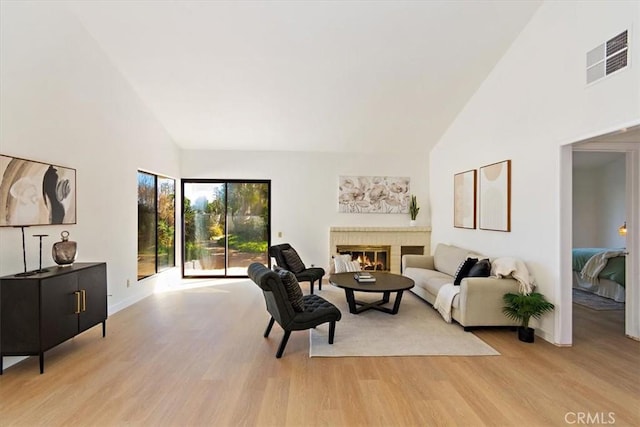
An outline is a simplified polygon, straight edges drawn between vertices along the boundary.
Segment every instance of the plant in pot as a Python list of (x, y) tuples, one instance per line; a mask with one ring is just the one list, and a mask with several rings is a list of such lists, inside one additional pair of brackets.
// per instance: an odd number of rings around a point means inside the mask
[(531, 343), (534, 342), (534, 329), (529, 326), (529, 322), (532, 317), (538, 319), (545, 313), (554, 310), (554, 305), (546, 300), (545, 296), (537, 292), (533, 292), (529, 294), (515, 293), (508, 293), (503, 295), (503, 300), (506, 305), (503, 308), (503, 313), (510, 319), (521, 322), (521, 326), (518, 329), (518, 337), (520, 341)]
[(409, 224), (414, 227), (416, 218), (420, 209), (417, 203), (417, 199), (415, 195), (411, 195), (409, 206), (409, 211), (411, 220)]

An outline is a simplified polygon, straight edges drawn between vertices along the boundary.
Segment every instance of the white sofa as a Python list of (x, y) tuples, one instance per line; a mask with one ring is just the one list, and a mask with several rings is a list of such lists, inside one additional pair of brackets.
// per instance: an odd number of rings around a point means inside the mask
[[(452, 301), (452, 319), (456, 321), (467, 330), (476, 327), (501, 326), (518, 326), (518, 322), (510, 320), (501, 312), (504, 305), (503, 296), (507, 292), (517, 293), (519, 289), (518, 281), (511, 278), (479, 277), (468, 277), (461, 280), (460, 292)], [(481, 259), (488, 258), (459, 247), (438, 243), (434, 255), (404, 255), (402, 259), (403, 275), (414, 280), (415, 284), (411, 291), (433, 305), (439, 290), (444, 284), (453, 282), (458, 266), (468, 257)]]

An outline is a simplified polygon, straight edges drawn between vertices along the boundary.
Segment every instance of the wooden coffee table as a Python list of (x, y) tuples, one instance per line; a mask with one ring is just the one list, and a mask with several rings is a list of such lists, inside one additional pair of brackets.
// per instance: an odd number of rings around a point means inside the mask
[[(331, 275), (329, 279), (330, 283), (336, 286), (344, 289), (349, 308), (350, 313), (357, 314), (370, 309), (376, 310), (391, 314), (397, 314), (401, 302), (403, 291), (414, 287), (414, 281), (407, 277), (386, 272), (370, 272), (377, 280), (371, 283), (361, 283), (355, 280), (353, 272), (348, 273), (339, 273)], [(371, 302), (364, 302), (356, 300), (354, 294), (355, 291), (361, 292), (378, 293), (382, 293), (384, 297), (380, 300)], [(396, 293), (395, 301), (392, 308), (385, 307), (382, 305), (389, 303), (392, 291)]]

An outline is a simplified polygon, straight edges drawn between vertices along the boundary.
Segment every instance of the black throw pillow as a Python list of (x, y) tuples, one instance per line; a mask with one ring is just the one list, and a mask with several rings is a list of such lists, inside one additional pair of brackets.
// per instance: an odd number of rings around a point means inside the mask
[(466, 277), (467, 277), (469, 272), (474, 265), (478, 262), (478, 258), (468, 258), (462, 262), (459, 266), (454, 277), (454, 286), (460, 286), (461, 280)]
[(470, 270), (467, 277), (489, 277), (491, 273), (491, 263), (489, 259), (484, 259), (478, 261)]
[(281, 250), (285, 259), (290, 270), (294, 273), (300, 273), (306, 269), (305, 265), (300, 258), (296, 250), (292, 248), (288, 249)]
[(274, 270), (280, 278), (286, 290), (288, 298), (295, 312), (303, 312), (305, 308), (304, 304), (303, 295), (300, 287), (295, 275), (291, 272), (285, 269), (275, 267)]

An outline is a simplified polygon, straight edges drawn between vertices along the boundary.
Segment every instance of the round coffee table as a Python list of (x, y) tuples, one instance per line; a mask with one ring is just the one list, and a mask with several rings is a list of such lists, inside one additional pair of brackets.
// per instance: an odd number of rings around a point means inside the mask
[[(350, 313), (357, 314), (370, 309), (374, 309), (380, 311), (391, 314), (397, 314), (401, 302), (403, 291), (414, 287), (414, 281), (408, 277), (386, 272), (373, 272), (372, 270), (371, 274), (376, 278), (375, 282), (362, 283), (355, 280), (353, 272), (332, 274), (328, 280), (334, 285), (344, 289), (349, 308)], [(364, 302), (356, 300), (354, 294), (355, 291), (361, 292), (378, 293), (382, 293), (384, 297), (380, 300), (372, 302)], [(395, 300), (392, 308), (385, 307), (382, 305), (389, 303), (391, 292), (396, 292)]]

